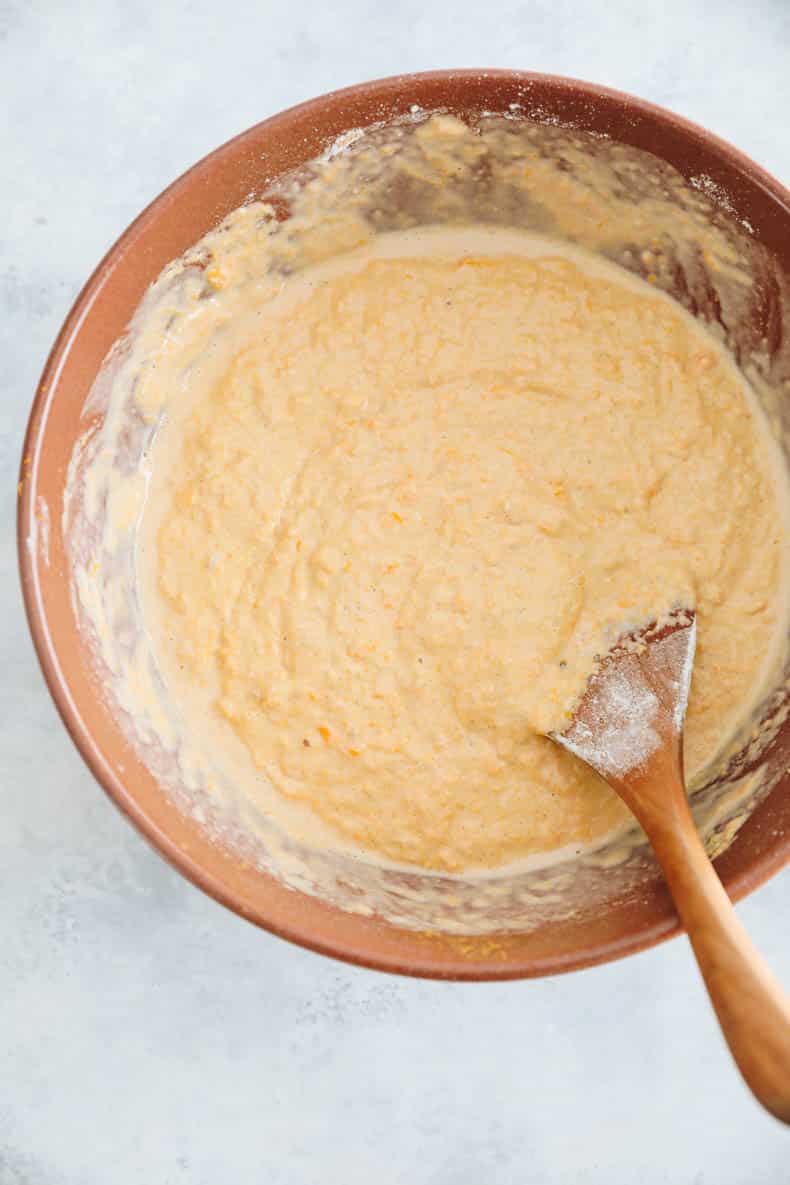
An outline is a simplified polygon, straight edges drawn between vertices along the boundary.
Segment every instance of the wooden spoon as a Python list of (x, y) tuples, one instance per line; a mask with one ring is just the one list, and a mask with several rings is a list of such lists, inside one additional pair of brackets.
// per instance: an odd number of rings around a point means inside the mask
[(779, 1120), (790, 1124), (790, 1001), (747, 936), (703, 847), (689, 808), (683, 776), (682, 734), (694, 656), (696, 625), (693, 612), (677, 610), (664, 625), (624, 636), (598, 665), (565, 731), (549, 735), (599, 773), (627, 804), (647, 834), (663, 870), (678, 913), (687, 932), (726, 1041), (743, 1076), (756, 1098)]

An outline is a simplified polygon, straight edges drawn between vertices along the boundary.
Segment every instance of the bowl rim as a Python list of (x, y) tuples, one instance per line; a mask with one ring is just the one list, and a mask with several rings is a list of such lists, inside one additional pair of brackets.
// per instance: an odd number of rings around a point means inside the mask
[[(674, 127), (714, 151), (763, 190), (790, 215), (790, 191), (752, 159), (719, 136), (667, 108), (619, 90), (563, 75), (505, 68), (433, 70), (392, 75), (339, 88), (277, 112), (230, 138), (194, 163), (151, 200), (108, 249), (78, 293), (49, 352), (35, 392), (22, 445), (17, 496), (17, 555), (24, 609), (38, 662), (48, 691), (69, 736), (100, 787), (140, 833), (177, 871), (217, 902), (269, 932), (296, 945), (356, 965), (411, 977), (463, 981), (499, 981), (562, 973), (593, 966), (645, 950), (678, 934), (682, 929), (676, 914), (661, 918), (632, 933), (564, 956), (526, 957), (501, 964), (484, 960), (453, 959), (438, 964), (433, 957), (373, 955), (321, 936), (311, 925), (283, 924), (245, 910), (230, 887), (207, 871), (155, 824), (106, 763), (83, 722), (58, 659), (42, 599), (34, 550), (29, 546), (28, 534), (36, 501), (43, 434), (63, 366), (103, 284), (138, 235), (180, 191), (189, 178), (210, 168), (223, 154), (298, 114), (319, 113), (330, 102), (366, 97), (377, 91), (385, 95), (414, 83), (479, 81), (497, 79), (528, 87), (534, 84), (568, 90), (579, 96), (615, 101), (626, 109)], [(759, 887), (790, 862), (790, 833), (727, 879), (727, 893), (736, 902)]]

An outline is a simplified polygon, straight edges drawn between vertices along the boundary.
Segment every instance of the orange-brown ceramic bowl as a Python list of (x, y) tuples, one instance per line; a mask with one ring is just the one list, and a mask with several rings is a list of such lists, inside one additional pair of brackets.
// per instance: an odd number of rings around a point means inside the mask
[[(354, 87), (305, 103), (253, 127), (200, 162), (155, 200), (121, 237), (87, 283), (68, 316), (47, 363), (33, 405), (22, 461), (19, 507), (19, 553), (23, 590), (31, 631), (48, 686), (69, 733), (100, 784), (147, 839), (184, 875), (225, 905), (271, 931), (307, 947), (354, 962), (413, 975), (466, 979), (508, 978), (561, 972), (610, 959), (644, 948), (678, 931), (677, 919), (657, 872), (636, 891), (524, 932), (477, 938), (415, 932), (340, 910), (312, 896), (292, 891), (210, 837), (166, 795), (136, 754), (96, 690), (72, 606), (61, 519), (68, 463), (80, 424), (81, 409), (106, 352), (125, 329), (146, 288), (167, 262), (178, 256), (262, 184), (311, 160), (343, 131), (407, 113), (414, 103), (426, 109), (444, 108), (463, 116), (483, 111), (506, 113), (514, 102), (541, 120), (595, 132), (662, 157), (686, 177), (703, 176), (726, 195), (786, 276), (790, 273), (790, 193), (743, 155), (705, 131), (646, 102), (586, 83), (512, 71), (459, 71), (397, 77)], [(786, 772), (716, 863), (731, 896), (737, 899), (763, 882), (790, 859), (790, 776)], [(788, 767), (790, 721), (772, 744), (771, 761)], [(48, 514), (48, 548), (29, 544), (42, 535), (41, 512)]]

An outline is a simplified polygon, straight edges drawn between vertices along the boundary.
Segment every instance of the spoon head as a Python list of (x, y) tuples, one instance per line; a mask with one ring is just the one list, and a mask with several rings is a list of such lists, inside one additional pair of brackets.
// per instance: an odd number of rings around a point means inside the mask
[(692, 671), (696, 637), (695, 612), (681, 608), (674, 611), (660, 623), (653, 623), (642, 630), (624, 635), (599, 662), (573, 712), (566, 729), (549, 734), (554, 740), (586, 762), (617, 790), (646, 774), (650, 766), (660, 757), (680, 762), (681, 741)]

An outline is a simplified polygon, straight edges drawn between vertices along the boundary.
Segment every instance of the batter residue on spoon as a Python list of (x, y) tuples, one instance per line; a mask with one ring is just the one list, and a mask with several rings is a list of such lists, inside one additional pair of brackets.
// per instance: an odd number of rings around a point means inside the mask
[(699, 640), (686, 732), (686, 769), (692, 782), (748, 713), (776, 660), (784, 623), (785, 518), (776, 452), (750, 391), (726, 353), (675, 303), (611, 264), (542, 237), (479, 226), (391, 233), (284, 281), (279, 295), (260, 297), (254, 281), (254, 210), (235, 215), (214, 243), (210, 299), (187, 287), (163, 344), (140, 325), (137, 349), (153, 360), (139, 398), (166, 410), (150, 459), (151, 475), (138, 556), (143, 613), (157, 659), (193, 750), (212, 745), (212, 762), (243, 751), (250, 773), (240, 790), (255, 795), (262, 779), (274, 788), (274, 804), (298, 802), (337, 840), (396, 861), (442, 870), (494, 867), (563, 846), (592, 844), (622, 823), (626, 810), (595, 774), (540, 735), (564, 718), (598, 654), (621, 632), (681, 603), (697, 609)]

